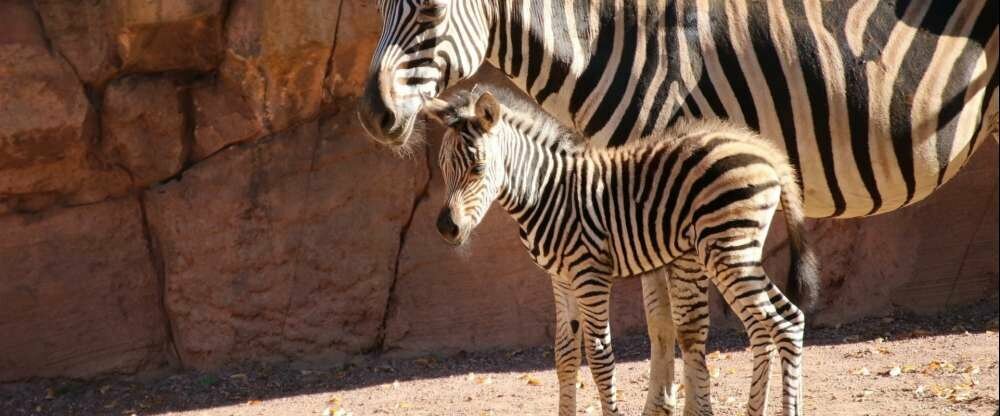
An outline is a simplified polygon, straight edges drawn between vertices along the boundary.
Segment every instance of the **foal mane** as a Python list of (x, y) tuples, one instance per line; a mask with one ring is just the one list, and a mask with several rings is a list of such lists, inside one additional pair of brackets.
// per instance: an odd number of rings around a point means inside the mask
[(462, 117), (475, 118), (473, 108), (474, 104), (483, 93), (490, 92), (504, 108), (502, 117), (509, 123), (515, 123), (517, 127), (530, 129), (542, 132), (545, 137), (555, 139), (568, 150), (582, 150), (589, 142), (585, 137), (570, 127), (566, 126), (535, 103), (518, 92), (494, 84), (478, 84), (471, 89), (465, 89), (457, 91), (444, 98), (457, 112)]

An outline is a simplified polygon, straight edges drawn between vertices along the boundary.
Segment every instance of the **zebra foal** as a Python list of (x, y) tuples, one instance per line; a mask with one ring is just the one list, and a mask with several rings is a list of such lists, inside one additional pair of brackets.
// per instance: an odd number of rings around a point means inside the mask
[[(792, 243), (791, 285), (808, 295), (815, 286), (815, 264), (802, 236), (803, 210), (795, 173), (786, 158), (752, 132), (719, 122), (687, 123), (659, 137), (612, 149), (573, 146), (573, 134), (545, 114), (509, 96), (501, 103), (492, 93), (461, 92), (451, 101), (425, 97), (424, 112), (449, 127), (442, 141), (439, 162), (448, 193), (436, 226), (448, 243), (462, 245), (495, 200), (515, 219), (520, 229), (520, 238), (536, 264), (551, 275), (556, 305), (555, 363), (560, 386), (560, 415), (575, 415), (576, 375), (581, 359), (581, 341), (607, 416), (620, 414), (615, 391), (614, 359), (609, 322), (609, 297), (613, 281), (684, 263), (696, 272), (689, 275), (713, 282), (743, 322), (754, 347), (754, 379), (767, 378), (774, 345), (781, 359), (785, 415), (802, 415), (801, 361), (804, 314), (772, 284), (762, 267), (762, 247), (777, 206), (782, 206)], [(752, 392), (748, 408), (751, 414), (763, 413), (767, 402), (766, 380), (761, 392)], [(675, 320), (687, 313), (674, 310)]]

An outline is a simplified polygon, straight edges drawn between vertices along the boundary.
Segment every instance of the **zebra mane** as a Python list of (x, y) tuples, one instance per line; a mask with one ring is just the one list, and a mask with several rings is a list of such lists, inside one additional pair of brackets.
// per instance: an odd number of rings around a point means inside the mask
[[(486, 92), (490, 92), (504, 108), (504, 116), (513, 119), (517, 125), (511, 127), (523, 130), (532, 130), (537, 132), (548, 141), (552, 141), (559, 145), (566, 150), (582, 150), (588, 142), (580, 133), (562, 123), (543, 109), (536, 103), (518, 93), (507, 88), (491, 84), (478, 84), (470, 90), (460, 90), (445, 99), (451, 106), (464, 116), (462, 109), (471, 109), (480, 96)], [(474, 117), (470, 111), (467, 116)]]

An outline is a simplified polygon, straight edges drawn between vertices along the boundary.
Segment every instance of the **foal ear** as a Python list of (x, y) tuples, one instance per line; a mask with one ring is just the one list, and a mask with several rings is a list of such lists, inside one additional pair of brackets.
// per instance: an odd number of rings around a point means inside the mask
[(445, 100), (424, 95), (421, 95), (423, 103), (422, 111), (431, 118), (447, 126), (454, 120), (454, 109), (450, 103)]
[(476, 116), (481, 122), (484, 129), (488, 130), (498, 121), (501, 114), (501, 109), (499, 103), (493, 95), (489, 92), (484, 92), (478, 99), (475, 105), (475, 112)]

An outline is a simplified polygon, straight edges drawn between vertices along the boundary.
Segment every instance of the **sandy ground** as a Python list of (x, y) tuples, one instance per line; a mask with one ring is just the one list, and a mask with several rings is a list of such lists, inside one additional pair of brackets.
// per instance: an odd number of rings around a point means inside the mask
[[(557, 410), (557, 386), (548, 347), (466, 354), (444, 358), (427, 357), (399, 360), (365, 356), (348, 365), (334, 366), (280, 364), (235, 368), (213, 372), (182, 372), (142, 378), (122, 377), (86, 382), (67, 380), (41, 380), (0, 385), (0, 415), (45, 414), (115, 415), (148, 414), (199, 415), (552, 415)], [(998, 406), (998, 308), (996, 299), (933, 317), (896, 316), (875, 318), (837, 328), (813, 329), (808, 333), (805, 371), (807, 414), (821, 415), (993, 415)], [(714, 408), (717, 415), (742, 415), (750, 377), (750, 357), (744, 337), (738, 333), (712, 334), (709, 363), (712, 370)], [(638, 414), (644, 401), (648, 367), (648, 343), (642, 334), (618, 337), (620, 396), (627, 414)], [(579, 414), (600, 414), (596, 392), (586, 369), (580, 374), (584, 385), (578, 397)], [(770, 414), (779, 414), (780, 399), (772, 399)], [(777, 398), (779, 369), (775, 368), (772, 389)]]

